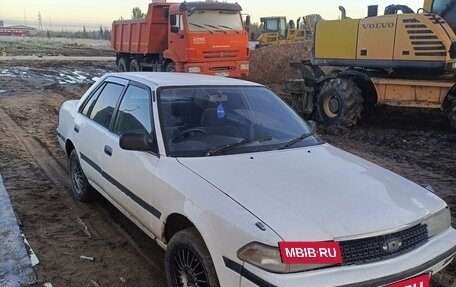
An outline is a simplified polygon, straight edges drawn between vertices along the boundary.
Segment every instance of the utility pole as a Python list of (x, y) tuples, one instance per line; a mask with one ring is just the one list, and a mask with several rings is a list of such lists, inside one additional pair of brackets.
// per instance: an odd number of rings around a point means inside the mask
[(38, 15), (39, 29), (40, 32), (43, 31), (42, 18), (40, 11), (39, 11)]

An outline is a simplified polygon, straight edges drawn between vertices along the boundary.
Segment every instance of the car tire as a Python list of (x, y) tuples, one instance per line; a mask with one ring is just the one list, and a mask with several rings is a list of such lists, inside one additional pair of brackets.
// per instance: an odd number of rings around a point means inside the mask
[[(174, 287), (187, 286), (196, 286), (221, 287), (220, 286), (213, 263), (208, 250), (201, 236), (195, 228), (189, 228), (178, 232), (172, 237), (167, 247), (165, 255), (165, 270), (168, 286)], [(201, 283), (205, 281), (205, 284), (192, 285), (192, 283), (199, 282)]]
[(356, 125), (357, 121), (361, 118), (361, 113), (363, 109), (363, 100), (362, 93), (359, 87), (354, 83), (352, 79), (346, 78), (336, 78), (325, 82), (317, 96), (317, 110), (319, 119), (323, 124), (328, 125), (346, 126), (347, 127)]
[(137, 72), (141, 71), (140, 64), (139, 66), (139, 61), (137, 59), (133, 59), (130, 63), (130, 71), (133, 72)]
[(125, 57), (121, 57), (118, 62), (118, 70), (121, 72), (128, 72), (129, 70), (129, 59), (128, 59)]
[(70, 154), (69, 161), (69, 167), (70, 181), (71, 187), (74, 197), (78, 200), (83, 202), (87, 202), (93, 199), (94, 194), (94, 190), (90, 185), (83, 171), (79, 161), (78, 154), (74, 148)]
[(175, 63), (173, 62), (169, 62), (166, 66), (166, 72), (177, 72)]

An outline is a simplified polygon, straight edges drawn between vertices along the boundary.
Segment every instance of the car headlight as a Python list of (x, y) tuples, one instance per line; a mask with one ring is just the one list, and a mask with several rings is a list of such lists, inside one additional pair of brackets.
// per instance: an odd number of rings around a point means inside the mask
[(241, 248), (238, 252), (238, 257), (242, 260), (260, 268), (267, 271), (275, 273), (292, 273), (305, 271), (330, 266), (336, 264), (286, 264), (282, 263), (280, 252), (279, 248), (262, 244), (257, 242), (253, 242)]
[(249, 64), (248, 63), (246, 64), (241, 64), (240, 67), (241, 70), (249, 70)]
[(189, 67), (188, 70), (189, 73), (199, 73), (201, 72), (201, 68), (199, 67)]
[(427, 224), (428, 232), (428, 237), (430, 238), (446, 230), (451, 227), (451, 216), (450, 211), (448, 207), (447, 207), (435, 213), (428, 218), (424, 223)]

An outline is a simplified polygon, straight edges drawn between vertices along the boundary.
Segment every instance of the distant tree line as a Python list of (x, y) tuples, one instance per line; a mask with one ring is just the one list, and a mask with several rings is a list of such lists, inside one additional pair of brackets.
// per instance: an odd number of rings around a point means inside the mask
[(50, 31), (52, 30), (40, 31), (38, 32), (37, 36), (52, 38), (68, 38), (89, 39), (95, 39), (110, 40), (111, 36), (111, 30), (106, 27), (100, 26), (98, 30), (90, 30), (86, 29), (85, 25), (83, 25), (82, 30), (74, 31), (67, 31), (62, 29), (61, 31)]
[[(90, 39), (97, 39), (110, 40), (111, 36), (111, 30), (106, 27), (100, 26), (98, 30), (87, 30), (84, 24), (82, 30), (74, 31), (67, 31), (62, 29), (61, 31), (42, 30), (37, 33), (37, 36), (43, 37), (54, 38), (69, 38)], [(134, 19), (144, 19), (145, 15), (139, 7), (133, 7), (131, 18)], [(122, 16), (117, 20), (124, 20)], [(39, 20), (41, 20), (41, 15), (39, 15)]]

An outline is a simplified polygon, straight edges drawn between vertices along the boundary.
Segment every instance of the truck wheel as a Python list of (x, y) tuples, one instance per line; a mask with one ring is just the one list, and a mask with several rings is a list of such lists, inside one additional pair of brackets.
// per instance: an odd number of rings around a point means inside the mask
[(449, 115), (449, 120), (452, 128), (456, 130), (456, 98), (452, 103)]
[(130, 69), (128, 69), (132, 72), (137, 72), (141, 71), (139, 63), (137, 59), (133, 59), (130, 63)]
[(165, 255), (165, 270), (168, 286), (176, 287), (185, 286), (196, 286), (219, 287), (220, 286), (213, 263), (208, 250), (203, 240), (195, 228), (189, 228), (178, 232), (171, 239), (167, 247)]
[(336, 78), (325, 82), (318, 95), (317, 96), (317, 109), (320, 121), (324, 124), (328, 125), (347, 126), (351, 126), (356, 125), (357, 121), (361, 118), (361, 114), (363, 107), (363, 102), (362, 93), (359, 87), (349, 78)]
[(128, 72), (129, 70), (129, 60), (127, 58), (123, 57), (121, 57), (118, 62), (118, 68), (120, 72)]
[(84, 202), (90, 201), (94, 195), (94, 191), (90, 185), (81, 167), (77, 153), (74, 148), (70, 154), (69, 161), (70, 181), (71, 187), (74, 197), (78, 200)]
[(166, 66), (166, 72), (177, 72), (175, 63), (173, 62), (169, 62)]

